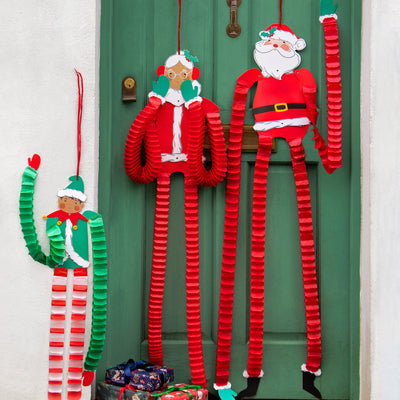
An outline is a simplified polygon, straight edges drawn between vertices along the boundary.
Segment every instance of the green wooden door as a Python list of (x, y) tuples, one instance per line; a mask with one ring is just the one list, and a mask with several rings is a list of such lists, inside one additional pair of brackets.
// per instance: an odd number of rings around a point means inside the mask
[[(106, 346), (98, 371), (98, 380), (103, 378), (104, 370), (130, 357), (147, 359), (147, 305), (150, 279), (156, 183), (145, 185), (134, 184), (125, 174), (123, 163), (124, 145), (130, 125), (146, 103), (157, 68), (177, 47), (178, 0), (103, 0), (102, 5), (100, 79), (100, 155), (99, 208), (105, 220), (110, 260), (108, 323)], [(339, 27), (342, 65), (343, 99), (343, 167), (330, 176), (323, 169), (309, 132), (305, 140), (313, 210), (322, 324), (322, 376), (316, 382), (326, 399), (358, 399), (359, 295), (359, 93), (361, 0), (339, 1)], [(264, 372), (257, 398), (303, 399), (309, 397), (301, 388), (300, 366), (306, 359), (306, 333), (295, 188), (288, 145), (281, 140), (272, 156), (268, 179), (264, 354)], [(229, 21), (229, 10), (225, 0), (183, 1), (181, 45), (199, 58), (200, 78), (202, 94), (220, 106), (222, 123), (229, 123), (236, 78), (244, 71), (255, 66), (251, 56), (259, 32), (278, 20), (278, 0), (243, 0), (239, 9), (240, 37), (231, 39), (224, 30)], [(183, 179), (178, 175), (172, 177), (166, 283), (163, 321), (164, 363), (175, 368), (176, 382), (190, 382), (187, 348), (185, 306), (185, 271)], [(225, 199), (225, 182), (216, 188), (199, 188), (201, 296), (202, 330), (206, 372), (210, 390), (215, 379), (215, 368), (219, 291)], [(249, 313), (249, 284), (252, 181), (255, 161), (255, 152), (243, 152), (232, 349), (231, 381), (234, 388), (240, 390), (246, 385), (241, 371), (246, 368)], [(302, 54), (302, 66), (311, 70), (319, 86), (318, 99), (320, 110), (319, 127), (322, 135), (326, 136), (326, 111), (322, 27), (318, 21), (320, 3), (316, 0), (284, 0), (283, 21), (308, 43)], [(126, 75), (133, 75), (137, 83), (137, 102), (121, 102), (121, 82)], [(246, 123), (251, 125), (250, 94)]]

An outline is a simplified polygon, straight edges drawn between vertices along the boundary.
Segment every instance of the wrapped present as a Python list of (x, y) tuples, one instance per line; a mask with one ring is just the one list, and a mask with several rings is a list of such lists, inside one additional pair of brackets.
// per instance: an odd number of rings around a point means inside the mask
[(152, 394), (151, 397), (155, 400), (208, 400), (208, 391), (200, 386), (198, 385), (188, 385), (183, 383), (170, 386), (163, 391), (158, 392), (160, 393)]
[(128, 361), (117, 365), (117, 366), (110, 368), (106, 370), (105, 379), (106, 383), (117, 385), (124, 386), (129, 383), (132, 377), (132, 372), (138, 368), (143, 367), (147, 365), (144, 361), (140, 361), (136, 362), (132, 359), (129, 359)]
[(174, 380), (174, 370), (171, 368), (163, 366), (149, 365), (141, 366), (132, 372), (132, 376), (129, 382), (130, 385), (139, 390), (152, 391), (158, 390)]
[(153, 398), (151, 397), (149, 392), (143, 391), (139, 391), (132, 387), (128, 385), (124, 386), (119, 386), (110, 384), (103, 382), (97, 384), (96, 396), (96, 400), (152, 400)]

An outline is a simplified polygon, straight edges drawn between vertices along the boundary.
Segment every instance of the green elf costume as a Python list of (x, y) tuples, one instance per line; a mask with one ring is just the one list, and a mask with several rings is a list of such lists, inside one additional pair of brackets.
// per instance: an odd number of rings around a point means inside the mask
[[(52, 288), (52, 301), (50, 331), (49, 372), (48, 400), (61, 400), (64, 357), (64, 338), (67, 295), (67, 281), (68, 269), (73, 269), (73, 287), (71, 303), (71, 323), (67, 382), (68, 400), (80, 400), (82, 390), (82, 377), (84, 386), (90, 385), (102, 353), (105, 336), (107, 292), (107, 257), (103, 221), (100, 215), (92, 211), (80, 213), (86, 199), (82, 177), (71, 176), (69, 185), (58, 192), (58, 210), (46, 216), (46, 232), (50, 241), (50, 253), (47, 257), (42, 251), (38, 242), (33, 217), (33, 198), (35, 182), (41, 158), (36, 154), (28, 162), (23, 174), (19, 205), (21, 225), (29, 255), (35, 260), (54, 269)], [(93, 257), (93, 283), (92, 324), (90, 344), (84, 362), (84, 345), (87, 293), (87, 269), (89, 265), (88, 227), (90, 231)]]

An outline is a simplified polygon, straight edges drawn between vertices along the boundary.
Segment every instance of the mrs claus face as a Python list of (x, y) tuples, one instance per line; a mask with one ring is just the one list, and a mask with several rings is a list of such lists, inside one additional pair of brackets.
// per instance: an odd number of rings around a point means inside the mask
[(182, 82), (188, 79), (192, 81), (192, 70), (189, 69), (183, 65), (179, 62), (174, 66), (169, 68), (165, 68), (164, 75), (168, 77), (170, 81), (170, 87), (173, 89), (180, 90), (180, 89)]

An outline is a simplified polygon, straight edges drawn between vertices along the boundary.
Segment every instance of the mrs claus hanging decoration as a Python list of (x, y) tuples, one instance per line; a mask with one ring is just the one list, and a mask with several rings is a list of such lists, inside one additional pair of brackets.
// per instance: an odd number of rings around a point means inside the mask
[[(186, 255), (187, 319), (189, 358), (191, 369), (192, 383), (207, 387), (203, 362), (200, 317), (198, 212), (198, 185), (207, 186), (215, 186), (222, 181), (226, 171), (226, 159), (225, 144), (218, 107), (208, 99), (199, 96), (201, 87), (198, 81), (199, 71), (193, 64), (198, 60), (185, 50), (171, 56), (157, 69), (158, 82), (153, 82), (153, 90), (149, 95), (149, 102), (133, 122), (126, 142), (125, 153), (125, 168), (128, 175), (133, 181), (145, 184), (157, 179), (157, 186), (151, 283), (149, 304), (148, 333), (149, 353), (150, 363), (163, 365), (163, 359), (161, 333), (162, 309), (167, 246), (170, 181), (171, 174), (179, 172), (184, 174), (185, 194), (185, 215)], [(208, 171), (203, 164), (203, 152), (205, 129), (206, 120), (211, 147), (211, 156), (212, 166)], [(143, 167), (141, 161), (141, 149), (143, 141), (147, 161)]]
[(261, 40), (255, 44), (254, 58), (260, 69), (249, 69), (238, 78), (234, 95), (229, 142), (226, 208), (221, 283), (216, 382), (214, 386), (221, 398), (226, 400), (236, 396), (229, 382), (230, 353), (232, 321), (233, 286), (236, 252), (240, 181), (241, 144), (247, 94), (251, 86), (257, 85), (253, 106), (253, 111), (256, 122), (254, 128), (258, 133), (259, 143), (254, 173), (252, 227), (250, 309), (249, 354), (247, 368), (243, 374), (247, 379), (247, 388), (238, 394), (236, 399), (256, 395), (260, 379), (263, 375), (262, 363), (264, 307), (265, 217), (267, 174), (273, 139), (277, 137), (284, 138), (289, 144), (294, 174), (297, 196), (307, 332), (307, 361), (301, 368), (303, 372), (303, 388), (320, 399), (321, 395), (314, 385), (314, 378), (320, 375), (321, 345), (321, 334), (310, 194), (305, 161), (305, 153), (302, 141), (311, 123), (313, 127), (315, 144), (325, 169), (330, 174), (341, 165), (341, 82), (336, 7), (331, 5), (331, 0), (321, 0), (321, 20), (324, 29), (328, 102), (328, 147), (317, 130), (316, 82), (308, 69), (295, 69), (300, 65), (301, 58), (298, 52), (306, 47), (304, 39), (300, 38), (287, 26), (280, 23), (272, 25), (260, 33)]
[[(69, 351), (67, 383), (68, 400), (80, 400), (82, 390), (82, 377), (84, 386), (90, 385), (102, 353), (105, 337), (107, 290), (107, 256), (103, 221), (100, 215), (92, 211), (81, 212), (86, 200), (83, 179), (79, 176), (80, 142), (81, 91), (78, 120), (78, 162), (77, 175), (71, 176), (69, 185), (58, 191), (58, 210), (43, 217), (46, 221), (46, 232), (50, 242), (50, 255), (44, 254), (38, 241), (33, 216), (33, 200), (35, 183), (41, 161), (40, 157), (36, 154), (28, 160), (28, 165), (23, 172), (19, 206), (21, 227), (29, 254), (34, 260), (53, 269), (50, 332), (48, 400), (60, 400), (62, 396), (64, 361), (64, 347)], [(91, 336), (86, 357), (84, 362), (85, 327), (88, 279), (89, 255), (88, 228), (90, 232), (93, 261), (93, 291)], [(67, 281), (68, 271), (72, 271), (73, 279), (69, 344), (65, 343), (66, 310), (69, 305), (67, 295)], [(78, 73), (78, 83), (82, 83), (80, 74)]]

